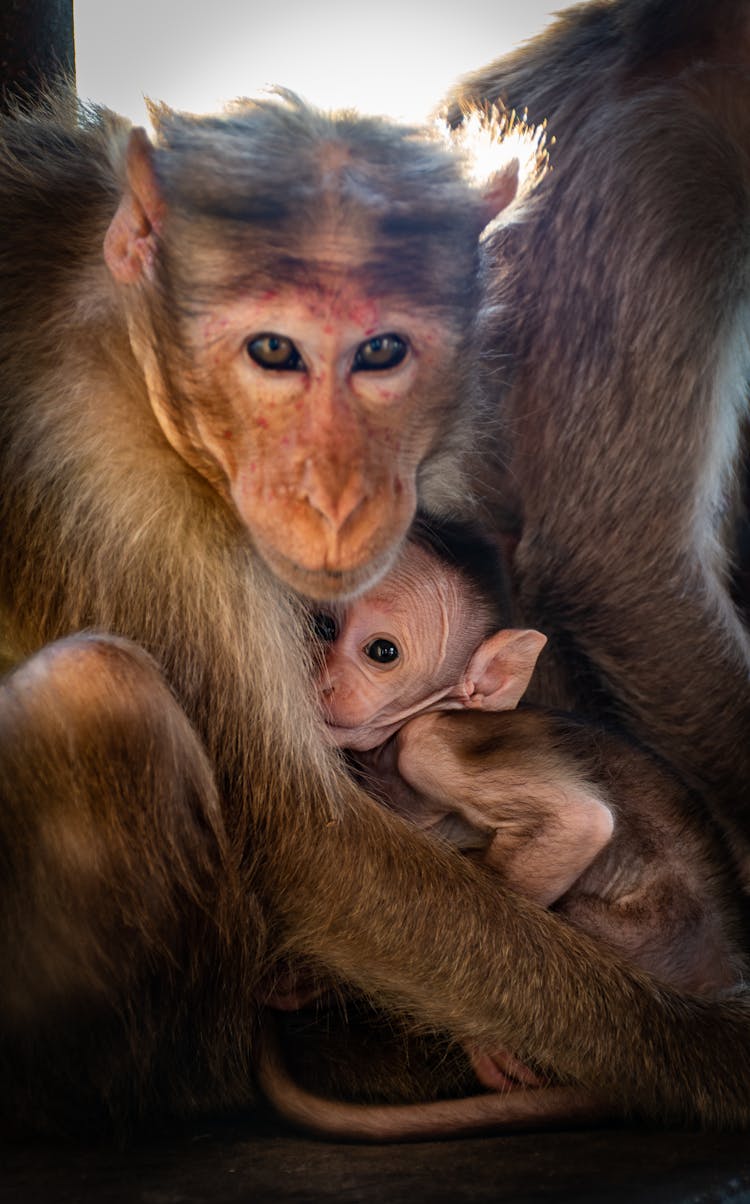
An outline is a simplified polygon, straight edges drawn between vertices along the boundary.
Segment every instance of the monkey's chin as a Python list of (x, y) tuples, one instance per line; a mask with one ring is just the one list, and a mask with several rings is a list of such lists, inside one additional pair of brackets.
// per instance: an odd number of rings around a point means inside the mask
[(363, 564), (347, 570), (325, 569), (308, 569), (282, 554), (277, 548), (257, 541), (256, 546), (268, 567), (280, 581), (308, 599), (317, 602), (348, 599), (367, 590), (391, 567), (399, 548), (399, 541)]

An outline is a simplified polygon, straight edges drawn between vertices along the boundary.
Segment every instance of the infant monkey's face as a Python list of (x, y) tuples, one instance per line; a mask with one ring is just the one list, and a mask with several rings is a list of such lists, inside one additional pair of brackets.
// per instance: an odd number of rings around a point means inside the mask
[(408, 544), (394, 568), (370, 593), (316, 616), (316, 629), (325, 643), (325, 662), (319, 682), (325, 717), (339, 746), (364, 750), (381, 744), (407, 719), (447, 698), (460, 682), (474, 648), (481, 639), (481, 621), (473, 621), (464, 596), (465, 588), (460, 576), (418, 545)]

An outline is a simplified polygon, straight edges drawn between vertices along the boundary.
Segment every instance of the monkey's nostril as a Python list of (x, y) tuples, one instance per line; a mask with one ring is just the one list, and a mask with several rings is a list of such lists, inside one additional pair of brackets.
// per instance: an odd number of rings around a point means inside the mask
[(360, 507), (367, 497), (367, 492), (363, 475), (359, 468), (353, 469), (347, 464), (318, 463), (311, 457), (305, 464), (304, 495), (309, 503), (326, 521), (334, 530), (339, 531)]

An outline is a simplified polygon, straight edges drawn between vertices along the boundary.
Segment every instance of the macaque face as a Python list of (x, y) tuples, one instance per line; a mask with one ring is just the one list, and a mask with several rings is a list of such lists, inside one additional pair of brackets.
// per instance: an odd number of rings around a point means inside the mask
[[(335, 271), (316, 287), (285, 287), (228, 302), (188, 322), (186, 334), (192, 363), (191, 388), (210, 401), (194, 406), (189, 449), (233, 505), (263, 556), (278, 576), (309, 596), (322, 597), (351, 592), (386, 569), (416, 509), (416, 472), (438, 437), (441, 425), (441, 384), (456, 347), (449, 330), (389, 299), (374, 300)], [(167, 413), (161, 411), (162, 427), (182, 447), (185, 435), (172, 430)]]
[(330, 733), (338, 746), (361, 750), (376, 748), (392, 735), (408, 718), (438, 705), (445, 706), (460, 698), (462, 678), (473, 653), (487, 629), (487, 617), (482, 608), (467, 605), (467, 588), (459, 575), (416, 546), (409, 545), (387, 577), (368, 594), (317, 618), (318, 628), (326, 642), (326, 659), (320, 682), (321, 698)]
[(132, 131), (126, 161), (127, 187), (104, 240), (105, 263), (124, 292), (131, 339), (157, 420), (170, 444), (230, 503), (260, 553), (279, 578), (310, 598), (335, 598), (358, 593), (389, 568), (416, 511), (418, 482), (430, 458), (460, 447), (475, 395), (473, 343), (481, 230), (515, 195), (518, 171), (505, 160), (482, 188), (470, 182), (466, 158), (435, 139), (364, 120), (296, 114), (284, 105), (249, 106), (214, 124), (214, 139), (197, 138), (191, 121), (169, 113), (160, 118), (161, 143), (154, 149), (143, 131)]

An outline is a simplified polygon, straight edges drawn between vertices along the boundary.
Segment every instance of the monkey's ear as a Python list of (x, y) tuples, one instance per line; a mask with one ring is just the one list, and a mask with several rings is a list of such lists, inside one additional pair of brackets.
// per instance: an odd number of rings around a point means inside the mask
[(450, 132), (450, 137), (463, 153), (468, 176), (481, 197), (480, 217), (482, 229), (516, 203), (526, 198), (547, 170), (548, 160), (545, 126), (530, 127), (514, 113), (492, 106), (488, 108), (470, 108), (464, 113), (460, 126)]
[(509, 629), (500, 631), (485, 639), (473, 655), (466, 671), (464, 705), (468, 708), (487, 710), (513, 709), (522, 697), (528, 685), (539, 655), (546, 642), (546, 636), (536, 630)]
[(156, 240), (165, 210), (165, 205), (157, 184), (153, 166), (153, 148), (143, 128), (134, 128), (130, 134), (126, 155), (127, 188), (106, 234), (104, 244), (104, 257), (111, 274), (120, 283), (133, 283), (145, 276), (151, 276), (156, 246)]
[(518, 159), (512, 159), (493, 175), (486, 180), (481, 189), (484, 213), (484, 225), (488, 225), (514, 202), (519, 192), (520, 165)]

